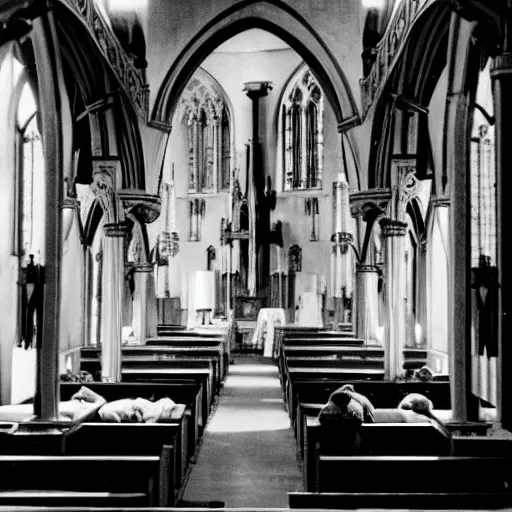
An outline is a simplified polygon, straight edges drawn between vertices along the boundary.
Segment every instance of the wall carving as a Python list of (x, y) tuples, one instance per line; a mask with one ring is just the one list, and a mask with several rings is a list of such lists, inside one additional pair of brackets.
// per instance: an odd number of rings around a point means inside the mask
[(432, 0), (405, 0), (400, 2), (393, 17), (388, 26), (384, 35), (377, 45), (376, 52), (375, 61), (368, 75), (360, 81), (362, 95), (363, 111), (364, 117), (380, 93), (388, 77), (390, 72), (396, 61), (402, 47), (407, 40), (407, 36), (412, 26), (426, 9), (435, 2)]
[(116, 76), (127, 95), (131, 100), (134, 107), (142, 119), (146, 121), (148, 117), (148, 100), (149, 90), (143, 72), (136, 68), (133, 63), (120, 44), (118, 39), (98, 11), (92, 0), (59, 0), (64, 4), (71, 8), (82, 20), (92, 33), (97, 45)]

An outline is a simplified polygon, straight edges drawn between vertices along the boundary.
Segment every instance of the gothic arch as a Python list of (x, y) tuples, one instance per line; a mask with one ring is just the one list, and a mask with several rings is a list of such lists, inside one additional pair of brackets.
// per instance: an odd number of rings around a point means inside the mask
[(320, 82), (328, 100), (332, 105), (338, 125), (347, 128), (361, 122), (356, 102), (345, 77), (337, 62), (320, 37), (304, 19), (297, 12), (280, 0), (246, 0), (226, 10), (210, 22), (192, 39), (173, 64), (166, 76), (158, 92), (151, 115), (151, 121), (157, 124), (169, 125), (183, 89), (195, 70), (213, 49), (237, 34), (251, 28), (258, 28), (271, 32), (282, 39), (301, 55)]
[[(111, 93), (116, 87), (117, 80), (105, 62), (92, 36), (80, 18), (68, 7), (58, 2), (55, 6), (56, 28), (65, 67), (65, 73), (68, 89), (72, 80), (76, 85), (80, 99), (89, 115), (90, 132), (96, 136), (96, 141), (91, 140), (91, 151), (93, 155), (110, 155), (109, 139), (116, 140), (118, 151), (122, 164), (122, 188), (137, 189), (145, 189), (145, 178), (143, 152), (136, 112), (122, 91)], [(116, 125), (108, 122), (104, 112), (112, 107)], [(74, 118), (73, 122), (87, 122), (86, 120), (78, 121)], [(96, 117), (90, 114), (97, 111)], [(103, 107), (99, 102), (104, 101)]]
[[(447, 5), (437, 2), (427, 8), (414, 23), (406, 43), (399, 53), (399, 59), (395, 64), (380, 97), (375, 99), (376, 105), (372, 129), (369, 164), (368, 188), (388, 188), (391, 183), (391, 159), (395, 144), (395, 137), (399, 136), (402, 149), (407, 146), (411, 118), (410, 114), (415, 115), (417, 125), (414, 129), (418, 138), (429, 139), (428, 130), (428, 105), (440, 75), (446, 64), (448, 34), (451, 12)], [(420, 164), (418, 169), (419, 175), (426, 176), (426, 171), (423, 164), (429, 159), (429, 147), (425, 143), (424, 147), (418, 147), (417, 159)]]

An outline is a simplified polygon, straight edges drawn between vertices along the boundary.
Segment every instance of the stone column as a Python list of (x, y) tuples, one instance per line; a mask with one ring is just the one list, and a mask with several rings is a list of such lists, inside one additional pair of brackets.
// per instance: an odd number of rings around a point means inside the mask
[(134, 311), (133, 310), (135, 331), (134, 334), (140, 345), (143, 345), (147, 336), (147, 324), (146, 320), (147, 316), (147, 300), (148, 278), (153, 269), (151, 263), (141, 264), (135, 266), (135, 274), (134, 272), (135, 286)]
[(468, 181), (469, 177), (468, 147), (470, 139), (469, 106), (467, 87), (467, 73), (471, 42), (475, 25), (462, 19), (459, 15), (454, 13), (451, 20), (449, 44), (447, 55), (449, 83), (447, 93), (447, 104), (445, 117), (446, 135), (446, 168), (451, 208), (455, 213), (450, 215), (449, 306), (449, 326), (448, 335), (450, 350), (450, 383), (453, 420), (462, 422), (477, 418), (472, 417), (471, 368), (470, 296), (470, 252), (469, 235), (470, 203)]
[[(512, 347), (510, 343), (511, 319), (512, 267), (508, 262), (509, 256), (507, 252), (507, 230), (502, 227), (511, 225), (508, 221), (511, 211), (507, 205), (512, 185), (510, 171), (512, 164), (512, 150), (509, 139), (512, 125), (512, 53), (508, 53), (511, 45), (507, 44), (505, 52), (494, 59), (491, 70), (491, 77), (493, 81), (494, 105), (494, 113), (496, 120), (496, 154), (498, 218), (498, 263), (501, 298), (501, 331), (499, 335), (500, 343), (499, 350), (500, 364), (498, 372), (501, 383), (498, 387), (498, 406), (503, 427), (512, 430)], [(510, 33), (511, 24), (509, 20), (507, 25)]]
[(252, 101), (252, 138), (249, 145), (250, 155), (248, 178), (248, 184), (249, 230), (250, 235), (249, 244), (249, 266), (248, 287), (250, 296), (267, 291), (270, 265), (270, 245), (269, 241), (270, 229), (270, 215), (265, 196), (265, 179), (261, 156), (261, 144), (259, 136), (259, 101), (261, 97), (267, 96), (272, 87), (271, 82), (249, 82), (244, 84), (244, 90)]
[(381, 218), (380, 223), (383, 237), (385, 241), (385, 301), (386, 307), (385, 356), (385, 379), (392, 380), (401, 375), (403, 367), (403, 348), (405, 344), (406, 329), (405, 300), (405, 263), (404, 259), (405, 247), (405, 237), (407, 230), (407, 222), (386, 218)]
[(122, 304), (124, 277), (124, 239), (130, 230), (125, 223), (110, 223), (104, 225), (103, 260), (103, 283), (101, 335), (102, 350), (101, 354), (102, 380), (110, 382), (121, 382)]
[(358, 264), (356, 271), (356, 333), (357, 337), (365, 340), (365, 342), (376, 343), (376, 329), (378, 322), (378, 268), (374, 265)]
[(39, 97), (41, 129), (46, 166), (45, 171), (45, 235), (44, 256), (45, 276), (43, 296), (44, 309), (42, 322), (41, 343), (38, 347), (36, 392), (34, 403), (34, 413), (41, 420), (55, 420), (58, 416), (59, 390), (59, 351), (61, 270), (62, 248), (62, 211), (64, 164), (64, 134), (60, 114), (63, 110), (62, 102), (68, 100), (62, 96), (66, 92), (61, 74), (62, 67), (59, 46), (52, 11), (34, 19), (31, 37), (33, 44), (39, 82)]
[(105, 221), (103, 228), (104, 232), (102, 262), (102, 294), (100, 336), (102, 349), (101, 356), (101, 372), (103, 381), (116, 382), (121, 381), (122, 303), (124, 276), (124, 238), (130, 230), (128, 226), (124, 221), (123, 210), (116, 196), (116, 183), (119, 179), (121, 170), (119, 160), (115, 158), (93, 160), (93, 180), (92, 189), (103, 210)]

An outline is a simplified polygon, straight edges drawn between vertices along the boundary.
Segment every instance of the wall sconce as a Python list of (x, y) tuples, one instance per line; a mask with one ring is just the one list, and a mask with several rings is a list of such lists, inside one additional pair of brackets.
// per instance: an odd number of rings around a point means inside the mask
[(416, 323), (415, 326), (415, 341), (417, 346), (421, 345), (423, 340), (422, 337), (422, 326), (418, 323)]
[(377, 342), (381, 345), (384, 343), (384, 339), (385, 327), (383, 326), (377, 326), (375, 329), (375, 337)]
[(196, 271), (194, 300), (196, 312), (201, 315), (201, 324), (203, 325), (211, 323), (211, 315), (215, 307), (215, 271)]

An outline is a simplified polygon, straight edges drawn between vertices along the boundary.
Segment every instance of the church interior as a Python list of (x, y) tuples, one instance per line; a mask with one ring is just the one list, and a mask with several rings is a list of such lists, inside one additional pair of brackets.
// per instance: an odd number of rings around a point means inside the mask
[(0, 0), (0, 230), (0, 471), (0, 510), (258, 510), (512, 510), (512, 349), (507, 337), (512, 276), (504, 265), (507, 173), (512, 163), (506, 136), (512, 132), (512, 3), (503, 0)]

